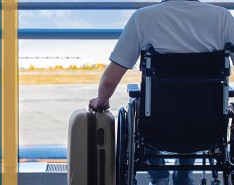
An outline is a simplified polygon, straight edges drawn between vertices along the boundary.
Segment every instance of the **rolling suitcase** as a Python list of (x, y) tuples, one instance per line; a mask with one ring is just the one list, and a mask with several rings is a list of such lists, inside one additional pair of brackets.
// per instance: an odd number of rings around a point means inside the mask
[(89, 111), (85, 109), (79, 109), (72, 113), (69, 121), (68, 142), (68, 152), (67, 156), (68, 160), (68, 185), (116, 185), (115, 164), (115, 121), (113, 116), (110, 111), (100, 112)]

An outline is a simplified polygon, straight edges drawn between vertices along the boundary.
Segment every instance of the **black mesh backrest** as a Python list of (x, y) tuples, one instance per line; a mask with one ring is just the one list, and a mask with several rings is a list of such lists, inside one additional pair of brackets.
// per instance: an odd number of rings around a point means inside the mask
[[(220, 76), (224, 69), (224, 51), (214, 51), (216, 52), (200, 53), (177, 53), (161, 54), (157, 52), (153, 52), (152, 55), (152, 65), (151, 67), (156, 69), (158, 78), (217, 78)], [(141, 67), (144, 67), (144, 56), (146, 55), (146, 51), (142, 51), (141, 56)]]
[[(223, 114), (223, 95), (224, 71), (224, 51), (218, 51), (211, 53), (172, 54), (161, 54), (154, 52), (152, 56), (151, 68), (157, 73), (151, 76), (152, 81), (151, 100), (151, 116), (146, 117), (144, 113), (145, 107), (145, 72), (142, 76), (140, 107), (140, 114), (139, 129), (144, 138), (145, 142), (160, 150), (181, 153), (187, 153), (209, 149), (222, 143), (222, 139), (226, 134), (225, 130), (227, 125), (227, 119)], [(143, 72), (145, 68), (144, 52), (142, 52), (142, 57), (141, 66)]]

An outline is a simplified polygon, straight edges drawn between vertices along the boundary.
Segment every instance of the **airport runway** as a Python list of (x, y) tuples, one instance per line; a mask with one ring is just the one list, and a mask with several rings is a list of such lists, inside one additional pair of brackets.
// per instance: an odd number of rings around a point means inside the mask
[[(19, 139), (20, 145), (49, 144), (67, 144), (67, 137), (69, 117), (74, 110), (81, 108), (87, 108), (89, 100), (93, 97), (97, 96), (98, 85), (96, 84), (90, 85), (92, 84), (82, 84), (77, 85), (19, 85)], [(126, 106), (128, 102), (127, 84), (120, 84), (117, 89), (110, 101), (111, 106), (111, 110), (116, 118), (120, 106)]]
[[(77, 85), (19, 85), (19, 140), (21, 145), (48, 144), (67, 144), (67, 138), (69, 117), (74, 110), (81, 108), (87, 108), (89, 100), (93, 97), (97, 96), (97, 92), (98, 86), (97, 84), (81, 84)], [(120, 84), (117, 89), (110, 101), (111, 106), (111, 110), (115, 117), (117, 117), (118, 109), (122, 106), (126, 106), (129, 100), (127, 90), (127, 84)], [(233, 82), (231, 85), (234, 86)], [(234, 100), (231, 99), (232, 103)]]

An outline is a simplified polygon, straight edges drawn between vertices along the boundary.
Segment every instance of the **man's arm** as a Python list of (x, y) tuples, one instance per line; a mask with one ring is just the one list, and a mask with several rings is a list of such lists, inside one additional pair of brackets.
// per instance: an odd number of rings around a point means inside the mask
[(125, 68), (113, 62), (111, 62), (104, 72), (100, 81), (98, 92), (98, 97), (91, 100), (90, 99), (89, 106), (90, 108), (97, 109), (105, 109), (109, 108), (109, 101), (110, 97), (111, 97), (120, 81), (126, 72), (127, 70), (127, 68)]

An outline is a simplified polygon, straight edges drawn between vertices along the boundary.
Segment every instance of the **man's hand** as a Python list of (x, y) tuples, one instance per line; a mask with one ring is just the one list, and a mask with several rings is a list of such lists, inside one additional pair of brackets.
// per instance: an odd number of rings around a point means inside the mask
[(92, 99), (89, 101), (89, 108), (97, 111), (100, 110), (106, 110), (110, 108), (109, 101), (108, 102), (104, 104), (100, 104), (98, 101), (98, 98), (97, 97)]
[(127, 70), (127, 68), (125, 68), (113, 62), (111, 62), (106, 69), (103, 74), (99, 85), (98, 92), (98, 97), (96, 98), (91, 99), (89, 103), (89, 108), (97, 111), (100, 110), (105, 110), (110, 108), (109, 101), (110, 98), (115, 90), (121, 79)]

